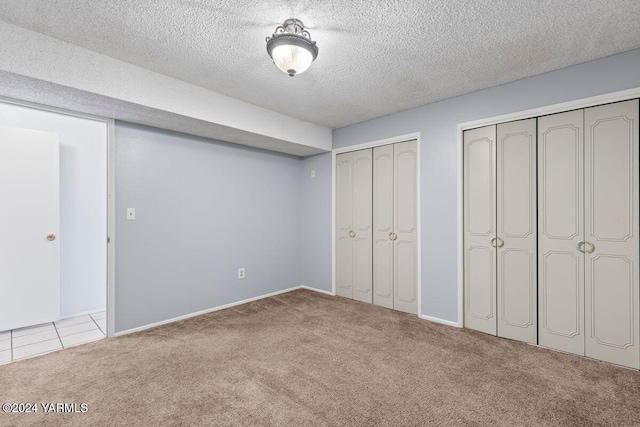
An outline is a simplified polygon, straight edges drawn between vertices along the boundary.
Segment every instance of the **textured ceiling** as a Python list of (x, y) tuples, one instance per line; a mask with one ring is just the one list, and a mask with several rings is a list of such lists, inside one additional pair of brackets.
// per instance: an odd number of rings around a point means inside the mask
[[(320, 125), (335, 128), (640, 47), (640, 0), (470, 0), (462, 1), (440, 0), (332, 1), (196, 0), (132, 1), (128, 0), (3, 0), (0, 4), (0, 19), (242, 100)], [(277, 25), (294, 14), (306, 24), (320, 51), (318, 59), (305, 74), (291, 78), (278, 70), (266, 53), (265, 39)]]

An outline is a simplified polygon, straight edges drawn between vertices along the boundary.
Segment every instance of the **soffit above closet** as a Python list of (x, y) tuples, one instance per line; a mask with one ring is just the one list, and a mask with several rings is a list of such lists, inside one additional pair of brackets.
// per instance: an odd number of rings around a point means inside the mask
[[(1, 20), (275, 111), (322, 126), (336, 128), (640, 47), (640, 3), (636, 0), (542, 0), (533, 2), (470, 0), (462, 4), (448, 0), (412, 0), (379, 2), (374, 6), (367, 1), (346, 2), (342, 0), (305, 2), (251, 0), (169, 0), (161, 2), (133, 2), (126, 0), (48, 0), (5, 0), (0, 5)], [(304, 75), (289, 78), (276, 68), (266, 53), (264, 40), (281, 22), (293, 16), (304, 22), (320, 49), (318, 58)]]

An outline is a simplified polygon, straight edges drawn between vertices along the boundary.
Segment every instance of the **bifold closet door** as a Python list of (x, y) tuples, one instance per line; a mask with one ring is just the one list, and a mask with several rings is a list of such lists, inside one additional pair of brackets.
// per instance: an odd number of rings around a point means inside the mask
[(418, 312), (417, 278), (418, 274), (417, 233), (417, 140), (393, 144), (394, 165), (393, 172), (393, 214), (394, 228), (393, 232), (394, 274), (394, 309), (414, 314)]
[(594, 358), (640, 369), (639, 299), (638, 216), (639, 204), (638, 169), (639, 155), (638, 118), (639, 112), (637, 100), (617, 103), (585, 109), (585, 241), (583, 245), (585, 254), (585, 309), (586, 355)]
[(353, 219), (354, 204), (353, 197), (353, 153), (344, 153), (336, 156), (336, 291), (337, 295), (349, 298), (353, 298), (354, 254), (353, 241), (352, 236), (354, 232)]
[(579, 248), (579, 243), (584, 240), (584, 221), (583, 172), (584, 157), (583, 144), (583, 109), (541, 117), (538, 120), (538, 201), (539, 205), (538, 224), (539, 230), (538, 237), (539, 319), (540, 325), (538, 332), (540, 345), (578, 354), (584, 355), (584, 255)]
[(537, 343), (537, 282), (536, 177), (536, 118), (497, 125), (497, 213), (497, 236), (494, 242), (497, 249), (497, 297), (498, 305), (497, 336), (533, 343)]
[(374, 256), (373, 269), (373, 303), (390, 309), (394, 309), (394, 243), (393, 239), (394, 221), (394, 148), (392, 144), (373, 148), (373, 160), (374, 164), (373, 171), (373, 252)]
[(496, 125), (464, 131), (464, 176), (463, 180), (464, 196), (464, 323), (466, 327), (495, 335), (497, 330), (496, 313), (496, 248), (492, 246), (496, 237), (496, 164)]
[(368, 149), (336, 155), (337, 177), (336, 185), (337, 189), (336, 224), (337, 231), (336, 242), (337, 259), (336, 264), (336, 289), (338, 295), (365, 302), (372, 303), (372, 149)]
[(418, 310), (417, 281), (418, 262), (417, 255), (417, 140), (373, 148), (374, 174), (373, 184), (374, 252), (373, 276), (374, 303), (389, 308), (415, 314)]

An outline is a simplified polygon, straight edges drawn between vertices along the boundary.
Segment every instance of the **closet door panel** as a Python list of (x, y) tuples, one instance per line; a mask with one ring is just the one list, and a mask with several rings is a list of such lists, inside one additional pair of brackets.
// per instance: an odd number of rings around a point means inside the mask
[(617, 103), (585, 109), (585, 237), (586, 243), (585, 298), (586, 356), (640, 369), (639, 333), (638, 236), (638, 155), (638, 100)]
[(394, 309), (402, 311), (417, 314), (418, 310), (417, 273), (418, 269), (417, 248), (417, 143), (416, 140), (393, 144), (394, 166), (393, 172), (394, 198), (393, 202), (394, 212), (394, 268)]
[(584, 254), (578, 250), (577, 244), (584, 239), (583, 166), (584, 162), (583, 141), (583, 109), (538, 118), (538, 175), (539, 231), (538, 235), (539, 321), (539, 344), (564, 351), (584, 355)]
[(537, 286), (536, 175), (536, 118), (497, 125), (497, 235), (498, 239), (497, 260), (498, 336), (537, 344)]
[(496, 142), (496, 125), (464, 131), (464, 303), (465, 307), (464, 318), (465, 327), (478, 330), (495, 335), (497, 330), (496, 317), (496, 249), (491, 245), (491, 241), (496, 235)]
[(373, 163), (372, 148), (353, 152), (353, 193), (354, 229), (355, 235), (353, 239), (354, 262), (353, 266), (354, 270), (353, 299), (365, 302), (372, 303), (372, 267), (373, 256), (372, 245), (372, 221), (373, 201), (372, 197), (373, 187), (372, 183), (373, 179), (372, 172)]
[(374, 256), (373, 269), (373, 300), (374, 304), (393, 309), (394, 295), (394, 262), (392, 232), (393, 232), (394, 204), (393, 196), (394, 192), (394, 165), (393, 145), (386, 145), (373, 149), (373, 232), (373, 252)]
[(353, 298), (353, 267), (354, 263), (353, 252), (353, 240), (350, 236), (350, 233), (353, 229), (353, 153), (344, 153), (336, 156), (336, 168), (337, 172), (336, 181), (336, 291), (337, 295), (350, 298)]

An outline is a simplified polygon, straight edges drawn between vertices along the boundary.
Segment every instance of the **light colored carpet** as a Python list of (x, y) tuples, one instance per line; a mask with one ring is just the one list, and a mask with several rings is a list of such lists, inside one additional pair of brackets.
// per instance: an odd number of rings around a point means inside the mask
[(65, 402), (88, 403), (89, 411), (83, 414), (40, 413), (19, 415), (0, 413), (0, 425), (148, 426), (173, 425), (383, 426), (450, 425), (640, 425), (640, 373), (633, 370), (425, 321), (413, 316), (342, 298), (301, 290), (114, 339), (105, 340), (0, 367), (0, 402)]

